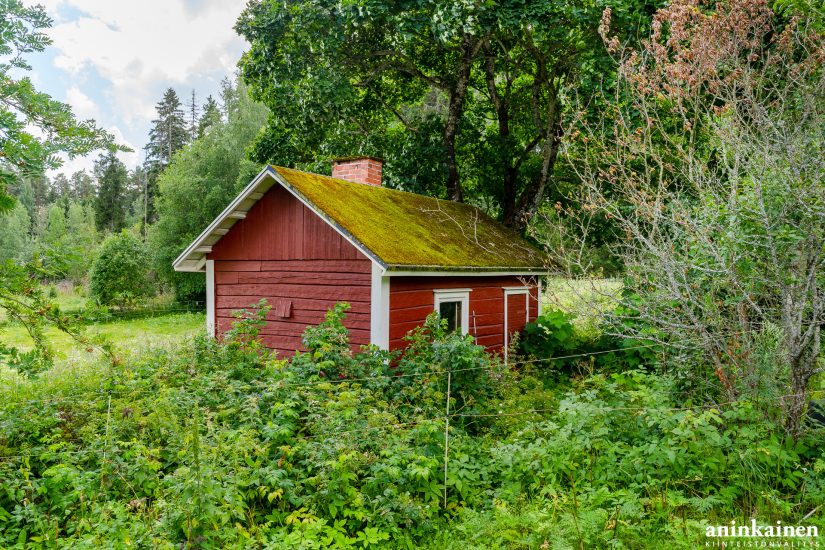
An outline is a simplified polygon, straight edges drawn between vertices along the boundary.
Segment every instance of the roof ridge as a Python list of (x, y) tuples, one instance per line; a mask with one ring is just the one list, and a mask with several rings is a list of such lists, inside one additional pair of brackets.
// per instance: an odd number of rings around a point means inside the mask
[(452, 204), (473, 208), (477, 210), (498, 223), (500, 223), (477, 206), (469, 203), (455, 201), (450, 199), (445, 199), (422, 194), (411, 191), (389, 187), (382, 185), (375, 185), (363, 182), (352, 181), (339, 178), (335, 178), (330, 175), (320, 174), (292, 168), (274, 165), (269, 166), (277, 171), (282, 169), (327, 179), (338, 182), (363, 186), (378, 190), (383, 190), (388, 192), (401, 193), (434, 201), (448, 202)]

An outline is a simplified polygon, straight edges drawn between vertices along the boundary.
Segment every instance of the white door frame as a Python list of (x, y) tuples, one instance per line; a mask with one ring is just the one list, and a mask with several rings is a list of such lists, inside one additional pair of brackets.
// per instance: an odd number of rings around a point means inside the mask
[(504, 287), (504, 324), (504, 350), (505, 362), (507, 358), (509, 345), (508, 314), (508, 297), (515, 295), (524, 295), (525, 299), (525, 313), (526, 311), (525, 323), (529, 322), (529, 305), (530, 287)]

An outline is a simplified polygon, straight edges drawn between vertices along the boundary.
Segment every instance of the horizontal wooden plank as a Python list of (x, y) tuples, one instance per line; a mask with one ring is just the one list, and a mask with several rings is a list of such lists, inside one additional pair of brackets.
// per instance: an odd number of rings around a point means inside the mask
[[(320, 324), (324, 319), (324, 312), (293, 312), (292, 316), (288, 318), (279, 318), (271, 312), (267, 318), (268, 324), (275, 324), (280, 323), (292, 325), (298, 325), (301, 332), (307, 326), (314, 326)], [(364, 329), (369, 330), (370, 326), (370, 319), (368, 315), (359, 315), (355, 316), (348, 316), (344, 321), (344, 326), (350, 329)], [(216, 316), (217, 318), (233, 319), (232, 313), (237, 310), (227, 309), (216, 309)]]
[(261, 267), (261, 261), (257, 260), (215, 260), (215, 272), (228, 271), (237, 271), (241, 272), (256, 271), (260, 271)]
[(392, 324), (405, 322), (416, 321), (423, 323), (427, 316), (434, 311), (433, 306), (429, 305), (430, 306), (422, 306), (397, 310), (390, 309), (390, 323)]
[(221, 295), (269, 297), (290, 298), (296, 299), (301, 298), (334, 300), (335, 301), (370, 301), (370, 287), (307, 286), (295, 284), (290, 285), (278, 284), (238, 284), (236, 285), (217, 285), (216, 294)]
[(488, 287), (523, 286), (525, 282), (535, 285), (535, 277), (499, 276), (480, 276), (466, 277), (445, 275), (441, 277), (391, 277), (391, 291), (405, 291), (460, 288), (480, 289)]
[[(257, 297), (251, 297), (248, 295), (237, 296), (231, 295), (226, 295), (218, 292), (216, 296), (216, 307), (233, 309), (237, 310), (242, 309), (248, 309), (257, 303)], [(302, 311), (318, 311), (325, 312), (334, 307), (338, 300), (331, 299), (321, 300), (303, 298), (299, 300), (293, 300), (293, 310), (298, 309)], [(348, 301), (350, 308), (347, 313), (370, 313), (370, 305), (369, 301)], [(288, 296), (266, 296), (266, 299), (271, 302), (280, 299), (293, 299)], [(232, 288), (230, 287), (219, 287), (222, 288)]]
[(359, 273), (317, 272), (282, 272), (263, 271), (239, 273), (237, 284), (289, 284), (333, 286), (363, 286), (370, 287), (371, 279), (368, 275)]
[(263, 261), (261, 267), (262, 271), (269, 271), (276, 272), (280, 271), (293, 272), (297, 271), (304, 272), (323, 272), (358, 273), (371, 274), (371, 262), (365, 258), (356, 260), (350, 259), (317, 259), (295, 260), (267, 261)]
[(215, 280), (216, 284), (237, 284), (239, 279), (239, 272), (235, 271), (219, 271), (215, 273)]

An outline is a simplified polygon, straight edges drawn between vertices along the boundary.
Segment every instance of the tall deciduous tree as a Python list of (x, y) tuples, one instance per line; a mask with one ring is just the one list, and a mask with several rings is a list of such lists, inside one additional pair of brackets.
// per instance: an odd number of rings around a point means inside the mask
[(31, 240), (30, 235), (31, 221), (27, 210), (23, 204), (18, 202), (10, 212), (0, 216), (0, 251), (0, 264), (9, 260), (20, 262), (24, 261), (29, 254), (31, 247)]
[(95, 219), (98, 230), (115, 233), (123, 229), (125, 221), (127, 170), (124, 164), (118, 159), (114, 153), (110, 152), (101, 156), (95, 163), (95, 174), (98, 181), (98, 192), (95, 204)]
[[(493, 199), (505, 224), (522, 229), (549, 191), (557, 189), (557, 158), (561, 141), (565, 91), (608, 68), (606, 51), (596, 35), (602, 6), (587, 2), (506, 1), (498, 2), (361, 0), (338, 4), (317, 0), (303, 0), (286, 5), (274, 0), (252, 0), (235, 27), (252, 45), (241, 61), (242, 73), (256, 97), (271, 108), (268, 130), (257, 142), (257, 159), (296, 164), (316, 162), (318, 154), (376, 153), (388, 160), (388, 179), (398, 185), (417, 188), (420, 166), (438, 167), (427, 175), (429, 189), (417, 189), (459, 200), (477, 197)], [(622, 4), (627, 31), (632, 34), (648, 4), (642, 1)]]

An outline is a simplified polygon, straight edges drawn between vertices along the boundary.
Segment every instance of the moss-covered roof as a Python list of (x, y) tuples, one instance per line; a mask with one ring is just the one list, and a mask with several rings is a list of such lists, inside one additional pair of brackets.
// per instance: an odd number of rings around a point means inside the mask
[(272, 167), (290, 188), (371, 253), (389, 269), (424, 270), (541, 271), (546, 265), (546, 257), (515, 232), (488, 217), (474, 206), (366, 184), (355, 183), (281, 167)]

